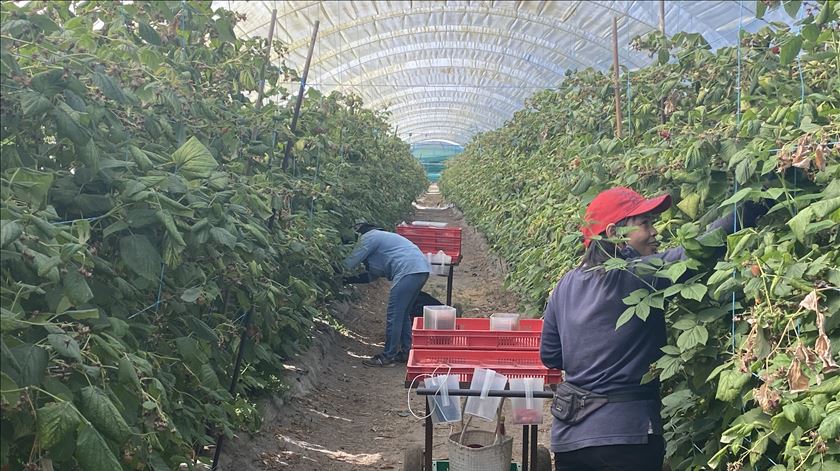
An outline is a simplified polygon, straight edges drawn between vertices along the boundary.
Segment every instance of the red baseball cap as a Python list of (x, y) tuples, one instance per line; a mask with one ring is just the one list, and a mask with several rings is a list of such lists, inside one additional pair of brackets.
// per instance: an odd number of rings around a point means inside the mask
[(588, 247), (592, 237), (596, 236), (605, 231), (608, 225), (617, 223), (627, 218), (648, 213), (658, 214), (668, 209), (671, 205), (671, 196), (667, 194), (648, 199), (628, 187), (615, 187), (598, 194), (588, 205), (584, 218), (584, 226), (581, 227), (581, 231), (584, 236), (584, 245)]

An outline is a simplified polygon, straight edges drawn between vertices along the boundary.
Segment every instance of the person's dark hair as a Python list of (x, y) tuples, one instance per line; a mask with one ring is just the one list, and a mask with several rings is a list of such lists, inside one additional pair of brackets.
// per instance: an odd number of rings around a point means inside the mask
[(367, 223), (362, 223), (355, 228), (355, 231), (361, 235), (362, 235), (372, 230), (380, 230), (382, 229), (373, 224)]
[[(598, 268), (611, 258), (621, 257), (621, 252), (618, 246), (614, 243), (606, 239), (606, 234), (601, 234), (602, 239), (591, 241), (584, 254), (580, 266), (582, 268)], [(626, 225), (627, 219), (617, 222), (615, 227), (622, 227)]]

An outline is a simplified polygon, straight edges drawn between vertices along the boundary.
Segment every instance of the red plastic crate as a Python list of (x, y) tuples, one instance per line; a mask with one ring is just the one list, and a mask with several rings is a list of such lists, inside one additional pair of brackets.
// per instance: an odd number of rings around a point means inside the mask
[(404, 225), (398, 225), (395, 232), (399, 234), (413, 242), (424, 253), (436, 253), (441, 250), (452, 258), (453, 264), (460, 263), (461, 252), (462, 230), (460, 227), (446, 227), (442, 228)]
[(470, 383), (475, 367), (489, 368), (510, 378), (523, 378), (540, 377), (544, 378), (546, 384), (556, 384), (562, 382), (562, 374), (560, 370), (547, 368), (541, 363), (539, 351), (502, 351), (480, 350), (421, 350), (412, 348), (409, 355), (406, 371), (406, 384), (423, 374), (457, 374), (461, 383)]
[(490, 318), (456, 318), (456, 330), (423, 330), (423, 317), (418, 317), (414, 319), (412, 331), (412, 346), (421, 349), (478, 350), (539, 350), (543, 321), (539, 319), (521, 319), (519, 331), (490, 331)]

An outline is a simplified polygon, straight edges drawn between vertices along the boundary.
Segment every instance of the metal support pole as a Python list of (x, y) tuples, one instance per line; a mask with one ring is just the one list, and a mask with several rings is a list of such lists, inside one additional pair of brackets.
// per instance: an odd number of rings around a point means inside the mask
[(529, 425), (523, 425), (522, 442), (523, 440), (522, 457), (522, 471), (529, 471), (529, 455), (528, 450), (530, 449), (529, 444), (530, 433), (529, 432)]
[(665, 0), (659, 0), (659, 29), (664, 37), (666, 33), (665, 26)]
[[(260, 70), (260, 80), (258, 86), (258, 95), (255, 107), (258, 111), (262, 106), (262, 102), (264, 97), (265, 81), (265, 72), (267, 64), (270, 62), (271, 46), (273, 39), (276, 21), (277, 11), (276, 9), (272, 10), (271, 22), (270, 24), (268, 38), (265, 50), (265, 59)], [(252, 170), (253, 160), (249, 154), (245, 169), (245, 174), (250, 175)], [(251, 131), (251, 141), (255, 140), (257, 135), (257, 129), (255, 125)]]
[(452, 290), (454, 270), (454, 265), (449, 265), (449, 269), (447, 277), (447, 297), (446, 306), (452, 306)]
[(424, 469), (428, 471), (432, 471), (432, 460), (433, 438), (433, 425), (431, 415), (430, 405), (428, 396), (426, 396), (426, 407), (425, 430), (424, 462)]
[[(303, 99), (309, 69), (319, 26), (319, 20), (315, 20), (314, 27), (302, 77), (298, 94), (290, 127), (291, 134), (294, 136)], [(282, 168), (285, 172), (288, 167), (291, 150), (293, 143), (291, 137), (287, 141), (284, 153), (284, 157), (282, 163)]]
[(615, 128), (615, 136), (622, 139), (622, 132), (621, 101), (619, 87), (619, 63), (618, 44), (617, 21), (617, 17), (614, 15), (612, 25), (613, 47), (614, 88), (615, 102), (615, 117), (616, 121)]
[[(249, 307), (244, 319), (244, 325), (233, 370), (231, 381), (229, 388), (229, 393), (233, 394), (240, 375), (240, 370), (244, 354), (246, 344), (249, 335), (248, 331), (250, 326), (251, 315), (254, 307)], [(224, 439), (223, 433), (217, 437), (211, 471), (216, 471), (222, 448)]]
[(537, 425), (531, 425), (527, 427), (529, 427), (531, 432), (530, 451), (531, 461), (533, 468), (537, 471), (541, 471), (537, 469), (538, 465), (538, 427)]

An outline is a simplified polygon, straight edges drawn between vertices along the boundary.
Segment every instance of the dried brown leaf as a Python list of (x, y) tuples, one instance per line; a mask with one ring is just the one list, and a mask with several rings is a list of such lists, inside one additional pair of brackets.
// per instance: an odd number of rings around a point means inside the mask
[(800, 306), (804, 308), (812, 311), (819, 312), (819, 307), (818, 303), (819, 299), (818, 294), (816, 290), (813, 290), (800, 302)]
[(816, 148), (814, 154), (814, 162), (818, 170), (824, 171), (826, 167), (826, 161), (825, 156), (828, 151), (827, 147), (821, 143)]
[(817, 363), (818, 357), (816, 353), (812, 350), (801, 343), (796, 347), (794, 355), (800, 362), (804, 362), (807, 366), (812, 367)]
[(780, 403), (781, 397), (778, 391), (771, 388), (766, 381), (762, 386), (753, 390), (753, 395), (755, 399), (764, 412), (770, 414), (774, 414)]
[(789, 388), (790, 392), (800, 392), (808, 390), (809, 386), (809, 378), (803, 374), (799, 359), (795, 358), (795, 356), (787, 373), (787, 377), (789, 384)]
[(811, 158), (795, 158), (792, 164), (792, 166), (798, 168), (807, 170), (810, 166), (811, 162)]
[(814, 350), (823, 364), (823, 373), (837, 370), (840, 367), (832, 357), (831, 352), (831, 343), (829, 338), (822, 332), (816, 339)]

